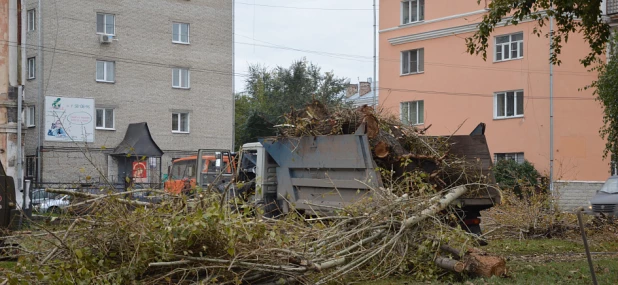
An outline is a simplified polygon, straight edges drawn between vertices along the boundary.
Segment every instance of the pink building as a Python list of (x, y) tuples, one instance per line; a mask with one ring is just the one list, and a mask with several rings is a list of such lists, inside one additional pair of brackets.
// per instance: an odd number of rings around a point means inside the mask
[[(452, 134), (463, 123), (458, 133), (468, 133), (480, 122), (487, 123), (486, 133), (490, 150), (496, 159), (511, 158), (521, 161), (525, 158), (536, 166), (539, 171), (548, 174), (550, 157), (549, 39), (532, 34), (537, 23), (531, 21), (497, 28), (492, 35), (485, 62), (480, 56), (470, 55), (466, 52), (465, 38), (473, 34), (485, 11), (484, 0), (479, 6), (476, 0), (404, 0), (380, 0), (379, 64), (380, 96), (379, 104), (387, 111), (400, 115), (403, 121), (422, 127), (432, 126), (427, 133), (434, 135)], [(554, 67), (554, 176), (556, 181), (603, 181), (610, 176), (609, 159), (603, 160), (604, 142), (599, 135), (599, 129), (602, 125), (602, 109), (600, 103), (594, 100), (591, 90), (579, 91), (594, 80), (598, 74), (589, 72), (578, 61), (590, 52), (587, 44), (577, 35), (572, 35), (559, 56), (563, 64)]]

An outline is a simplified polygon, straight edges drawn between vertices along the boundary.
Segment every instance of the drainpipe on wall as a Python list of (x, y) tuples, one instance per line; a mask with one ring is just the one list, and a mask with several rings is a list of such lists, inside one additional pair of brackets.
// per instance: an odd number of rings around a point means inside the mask
[(41, 175), (42, 159), (41, 150), (43, 146), (42, 141), (43, 123), (44, 125), (43, 114), (44, 105), (43, 96), (43, 83), (44, 79), (43, 64), (43, 36), (42, 31), (43, 27), (42, 20), (42, 0), (38, 0), (37, 11), (36, 9), (37, 23), (37, 32), (38, 36), (36, 74), (38, 86), (37, 95), (37, 103), (36, 112), (38, 116), (37, 124), (36, 128), (38, 136), (37, 153), (37, 182), (41, 183)]
[[(27, 197), (29, 194), (29, 189), (25, 188), (23, 184), (24, 181), (23, 176), (23, 153), (22, 138), (23, 134), (22, 130), (23, 114), (23, 100), (25, 91), (26, 71), (27, 67), (26, 56), (26, 34), (27, 30), (26, 25), (27, 20), (25, 0), (20, 0), (21, 14), (21, 43), (21, 83), (17, 97), (17, 139), (17, 189), (22, 192), (22, 209), (30, 209), (29, 205), (27, 205)], [(23, 215), (20, 215), (19, 228), (21, 228), (22, 224)]]
[[(235, 115), (235, 83), (236, 77), (234, 76), (235, 72), (235, 43), (234, 45), (235, 39), (235, 32), (233, 32), (232, 37), (232, 74), (232, 131), (232, 138), (231, 151), (236, 151), (235, 147), (235, 130), (236, 126)], [(235, 1), (232, 1), (232, 31), (235, 31)]]
[[(373, 27), (373, 36), (374, 44), (373, 42), (374, 47), (373, 54), (373, 81), (377, 81), (377, 47), (377, 19), (376, 4), (376, 0), (373, 0), (373, 18), (374, 22)], [(374, 84), (373, 85), (372, 83), (371, 88), (373, 92), (373, 106), (374, 110), (377, 110), (377, 91)]]
[[(554, 178), (554, 115), (553, 92), (553, 63), (550, 62), (549, 71), (549, 89), (550, 111), (550, 171), (549, 175), (550, 191), (553, 199), (555, 199)], [(549, 17), (550, 25), (549, 39), (550, 43), (550, 58), (553, 51), (553, 16)], [(550, 1), (550, 8), (551, 10), (552, 1)]]
[(23, 151), (22, 140), (23, 132), (22, 134), (23, 111), (23, 102), (25, 91), (25, 85), (27, 73), (26, 74), (27, 67), (26, 46), (25, 41), (26, 43), (27, 23), (27, 13), (25, 4), (25, 0), (20, 0), (21, 12), (21, 71), (21, 85), (18, 94), (18, 107), (17, 146), (17, 171), (18, 189), (23, 190)]
[(12, 87), (17, 87), (18, 85), (18, 26), (17, 7), (17, 0), (9, 0), (9, 26), (8, 24), (9, 34), (8, 52), (9, 62), (8, 64), (9, 68), (9, 85)]

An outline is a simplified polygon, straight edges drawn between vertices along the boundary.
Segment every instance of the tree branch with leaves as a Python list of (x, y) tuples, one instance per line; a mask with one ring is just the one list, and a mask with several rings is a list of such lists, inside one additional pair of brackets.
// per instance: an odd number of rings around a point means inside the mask
[(254, 141), (258, 138), (275, 135), (274, 125), (282, 123), (283, 119), (282, 115), (296, 109), (301, 109), (315, 100), (321, 101), (327, 107), (343, 106), (344, 102), (343, 94), (349, 83), (348, 79), (335, 76), (333, 72), (322, 72), (320, 67), (303, 59), (294, 62), (288, 67), (277, 67), (270, 69), (260, 65), (253, 65), (249, 67), (249, 75), (245, 82), (246, 86), (246, 95), (236, 95), (236, 146), (240, 147), (243, 143)]
[[(598, 79), (585, 89), (590, 88), (594, 88), (594, 94), (596, 98), (603, 106), (603, 125), (599, 132), (602, 138), (606, 140), (604, 152), (604, 158), (611, 154), (612, 161), (616, 161), (614, 155), (618, 153), (618, 55), (614, 48), (608, 55), (610, 59), (606, 62), (600, 62), (599, 65), (593, 68), (599, 74)], [(615, 46), (618, 42), (618, 36), (614, 36), (610, 45)]]
[[(531, 20), (536, 22), (538, 26), (534, 28), (533, 33), (538, 36), (544, 35), (548, 37), (550, 33), (543, 33), (542, 28), (549, 23), (549, 18), (554, 16), (555, 26), (552, 41), (553, 50), (550, 57), (550, 63), (558, 65), (562, 62), (558, 58), (564, 43), (568, 43), (569, 35), (580, 32), (592, 50), (587, 55), (579, 61), (585, 66), (589, 66), (604, 53), (607, 42), (610, 36), (610, 25), (604, 21), (601, 9), (602, 0), (493, 0), (488, 6), (488, 13), (484, 15), (478, 27), (478, 31), (466, 39), (467, 51), (471, 54), (481, 54), (485, 61), (487, 56), (487, 50), (491, 36), (495, 29), (504, 25), (516, 25), (522, 22)], [(479, 5), (481, 0), (476, 0)]]

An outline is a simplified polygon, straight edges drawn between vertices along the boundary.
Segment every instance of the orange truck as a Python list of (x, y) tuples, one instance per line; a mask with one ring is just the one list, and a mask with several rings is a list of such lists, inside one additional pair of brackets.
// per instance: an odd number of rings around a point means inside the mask
[[(185, 157), (174, 160), (168, 172), (168, 179), (164, 184), (165, 191), (172, 194), (188, 193), (198, 185), (205, 185), (210, 181), (231, 181), (235, 168), (234, 160), (228, 151), (205, 150), (200, 150), (198, 154), (193, 156)], [(198, 155), (202, 157), (199, 166), (197, 161)], [(216, 165), (218, 163), (223, 165)]]

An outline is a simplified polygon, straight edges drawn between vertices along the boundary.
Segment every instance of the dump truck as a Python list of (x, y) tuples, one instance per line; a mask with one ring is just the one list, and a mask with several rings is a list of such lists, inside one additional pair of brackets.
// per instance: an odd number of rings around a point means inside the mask
[[(194, 179), (196, 185), (204, 189), (211, 187), (235, 196), (244, 195), (250, 203), (263, 209), (264, 215), (271, 217), (287, 213), (292, 210), (306, 215), (329, 214), (371, 194), (372, 190), (384, 186), (372, 155), (368, 138), (363, 128), (359, 128), (355, 133), (319, 136), (263, 138), (257, 142), (244, 144), (238, 154), (222, 149), (199, 150), (198, 155), (191, 158), (197, 171), (182, 179)], [(492, 162), (484, 132), (486, 127), (482, 123), (469, 135), (454, 135), (447, 138), (451, 147), (449, 155), (455, 155), (478, 165), (478, 171), (489, 177), (489, 182), (496, 182), (491, 172)], [(469, 231), (480, 234), (480, 211), (490, 208), (500, 201), (500, 195), (497, 188), (489, 186), (474, 197), (459, 198), (461, 219)], [(171, 168), (173, 171), (182, 164), (186, 164), (188, 160), (177, 160)], [(238, 161), (232, 166), (233, 176), (227, 161)], [(186, 187), (181, 192), (193, 189), (191, 184), (185, 183)], [(179, 192), (169, 187), (168, 192)]]
[[(168, 193), (179, 194), (196, 188), (197, 170), (197, 155), (175, 159), (168, 170), (168, 180), (164, 183), (164, 187)], [(214, 155), (215, 151), (206, 151), (205, 153), (210, 153), (210, 155), (205, 155), (201, 157), (200, 162), (201, 167), (199, 172), (203, 175), (219, 173), (218, 172), (215, 165), (216, 159)], [(221, 182), (224, 183), (226, 177), (232, 177), (235, 169), (235, 160), (231, 157), (223, 157), (224, 168), (223, 173), (220, 173)], [(216, 177), (219, 175), (210, 175)], [(228, 163), (232, 160), (232, 164)]]

